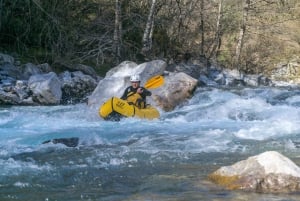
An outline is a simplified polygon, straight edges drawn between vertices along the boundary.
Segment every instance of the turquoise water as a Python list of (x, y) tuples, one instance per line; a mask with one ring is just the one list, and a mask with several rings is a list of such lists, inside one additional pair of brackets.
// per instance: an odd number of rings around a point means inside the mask
[[(83, 104), (68, 106), (50, 106), (28, 107), (13, 106), (0, 108), (0, 200), (108, 200), (159, 200), (163, 201), (176, 200), (269, 200), (273, 201), (300, 200), (300, 194), (260, 194), (235, 191), (226, 191), (207, 180), (207, 175), (222, 166), (234, 163), (265, 151), (276, 150), (292, 159), (295, 163), (300, 164), (300, 93), (298, 89), (269, 88), (221, 89), (203, 88), (196, 91), (194, 97), (171, 112), (161, 112), (161, 119), (152, 121), (133, 119), (124, 119), (119, 122), (107, 122), (99, 118), (96, 113)], [(77, 147), (68, 147), (63, 144), (42, 143), (49, 140), (74, 137), (80, 139)]]

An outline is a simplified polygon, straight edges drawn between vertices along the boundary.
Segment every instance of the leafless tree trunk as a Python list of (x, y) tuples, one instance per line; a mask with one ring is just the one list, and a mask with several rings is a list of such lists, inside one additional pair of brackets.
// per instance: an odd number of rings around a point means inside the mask
[(205, 43), (204, 39), (205, 41), (204, 36), (204, 0), (201, 0), (200, 11), (200, 26), (201, 42), (200, 51), (201, 55), (204, 55), (204, 49)]
[(240, 71), (240, 59), (242, 50), (244, 43), (244, 37), (246, 32), (248, 17), (249, 10), (250, 8), (251, 0), (245, 0), (243, 8), (243, 15), (242, 22), (240, 28), (238, 42), (236, 47), (236, 51), (234, 61), (234, 67), (238, 68)]
[(1, 31), (2, 22), (1, 15), (2, 17), (3, 4), (3, 0), (1, 0), (0, 3), (0, 29)]
[(143, 54), (147, 55), (147, 54), (152, 48), (152, 38), (154, 27), (154, 16), (155, 10), (156, 0), (152, 0), (152, 2), (150, 10), (147, 21), (146, 26), (143, 37), (142, 42), (143, 46), (142, 51)]
[(121, 58), (121, 49), (122, 37), (121, 35), (122, 31), (121, 14), (121, 5), (120, 0), (116, 0), (115, 3), (115, 18), (114, 35), (113, 39), (114, 41), (114, 51), (116, 56), (117, 62), (118, 63), (120, 62)]
[(216, 56), (221, 44), (221, 20), (223, 16), (223, 1), (225, 0), (219, 0), (218, 14), (216, 26), (216, 31), (214, 40), (211, 51), (210, 52), (210, 56), (209, 54), (208, 58), (216, 57)]

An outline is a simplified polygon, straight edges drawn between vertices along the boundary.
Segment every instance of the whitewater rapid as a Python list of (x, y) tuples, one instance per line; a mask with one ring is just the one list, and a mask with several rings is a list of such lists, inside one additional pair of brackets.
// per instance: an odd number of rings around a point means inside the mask
[[(172, 112), (165, 112), (161, 111), (161, 118), (153, 121), (134, 119), (124, 119), (119, 122), (113, 122), (103, 121), (97, 114), (84, 104), (61, 106), (46, 106), (26, 107), (14, 106), (1, 108), (0, 113), (0, 124), (1, 142), (2, 146), (12, 146), (15, 148), (19, 146), (34, 148), (38, 148), (43, 141), (55, 138), (63, 138), (76, 137), (80, 138), (80, 143), (84, 144), (93, 145), (104, 142), (108, 143), (116, 141), (128, 140), (134, 135), (152, 138), (151, 134), (179, 137), (187, 136), (184, 143), (194, 150), (196, 146), (198, 152), (220, 151), (234, 149), (229, 143), (236, 139), (247, 140), (255, 140), (259, 141), (276, 138), (285, 138), (298, 136), (300, 132), (300, 93), (296, 90), (269, 88), (265, 88), (253, 89), (249, 88), (243, 89), (230, 89), (232, 90), (206, 88), (197, 91), (194, 97), (178, 107)], [(185, 151), (190, 151), (188, 147)]]
[[(123, 119), (119, 122), (111, 122), (102, 120), (97, 113), (84, 104), (62, 106), (13, 106), (0, 108), (0, 167), (2, 171), (0, 175), (0, 198), (6, 198), (11, 195), (21, 198), (25, 196), (24, 189), (32, 191), (41, 190), (41, 198), (33, 194), (26, 194), (30, 199), (51, 198), (60, 200), (63, 196), (66, 200), (79, 200), (87, 198), (98, 200), (135, 200), (130, 196), (134, 191), (139, 195), (141, 200), (150, 192), (155, 194), (161, 200), (167, 200), (168, 194), (176, 192), (190, 192), (189, 196), (182, 195), (181, 199), (196, 198), (205, 189), (209, 188), (206, 183), (201, 182), (196, 185), (193, 177), (205, 181), (205, 177), (212, 170), (220, 166), (229, 164), (264, 151), (275, 150), (297, 161), (300, 157), (300, 90), (291, 88), (237, 88), (233, 89), (209, 88), (199, 88), (193, 97), (170, 112), (161, 111), (161, 118), (152, 121), (129, 118)], [(79, 138), (79, 145), (75, 147), (67, 147), (62, 144), (42, 143), (48, 140), (74, 137)], [(171, 185), (169, 182), (179, 185), (162, 192), (157, 186)], [(181, 186), (186, 181), (194, 190), (190, 191)], [(232, 200), (240, 195), (232, 194), (233, 197), (220, 197), (225, 200)], [(215, 195), (206, 192), (205, 198), (212, 199)], [(183, 178), (179, 181), (173, 178), (174, 174)], [(152, 182), (143, 180), (150, 177), (157, 180)], [(165, 177), (155, 178), (158, 174)], [(70, 190), (70, 194), (62, 193)], [(114, 194), (119, 195), (115, 199)]]

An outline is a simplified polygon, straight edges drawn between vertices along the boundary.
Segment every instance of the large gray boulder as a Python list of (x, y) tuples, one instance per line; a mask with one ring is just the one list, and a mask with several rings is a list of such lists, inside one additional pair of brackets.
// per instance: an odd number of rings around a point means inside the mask
[(18, 67), (10, 63), (5, 63), (1, 65), (0, 66), (0, 79), (1, 83), (5, 83), (5, 80), (13, 80), (13, 82), (22, 77), (22, 74)]
[(156, 105), (158, 106), (165, 111), (170, 111), (174, 109), (174, 108), (182, 103), (192, 96), (195, 89), (196, 89), (198, 82), (198, 80), (182, 72), (176, 73), (172, 73), (170, 72), (169, 74), (164, 76), (164, 84), (160, 87), (154, 90), (153, 89), (153, 93), (152, 98)]
[(28, 85), (33, 94), (32, 97), (34, 101), (39, 103), (42, 104), (48, 105), (59, 104), (62, 96), (61, 83), (61, 82), (55, 72), (49, 72), (51, 73), (32, 75), (28, 81)]
[(74, 66), (74, 70), (83, 72), (83, 73), (91, 76), (95, 78), (97, 78), (97, 74), (95, 70), (91, 67), (86, 65), (80, 64), (78, 64)]
[(287, 82), (291, 84), (299, 84), (300, 82), (300, 58), (298, 57), (286, 62), (279, 63), (276, 67), (271, 73), (271, 77), (275, 82), (278, 81), (283, 81)]
[(73, 103), (71, 104), (78, 103), (86, 100), (84, 98), (91, 94), (94, 89), (95, 89), (97, 85), (97, 81), (92, 76), (84, 74), (80, 71), (71, 72), (67, 71), (66, 71), (59, 75), (60, 80), (61, 78), (62, 86), (62, 102), (60, 103), (67, 104)]
[(256, 156), (250, 157), (246, 160), (241, 161), (229, 166), (222, 167), (216, 171), (212, 173), (209, 177), (212, 181), (218, 184), (223, 186), (228, 189), (233, 190), (243, 190), (248, 191), (270, 193), (274, 193), (291, 192), (300, 191), (300, 168), (288, 158), (275, 151), (268, 151)]
[(27, 80), (31, 77), (29, 76), (40, 74), (42, 73), (41, 69), (39, 69), (36, 65), (31, 63), (29, 63), (25, 64), (22, 68), (23, 77), (26, 81)]
[(0, 54), (0, 65), (4, 64), (5, 63), (14, 64), (15, 61), (13, 57), (9, 55), (1, 53)]
[(30, 98), (31, 93), (27, 85), (27, 81), (17, 80), (15, 85), (8, 86), (4, 86), (0, 88), (0, 104), (9, 105), (38, 105), (33, 102), (31, 96)]
[(50, 65), (47, 63), (40, 64), (36, 65), (32, 63), (27, 63), (23, 65), (21, 69), (22, 70), (23, 78), (23, 79), (27, 80), (31, 77), (30, 76), (39, 74), (48, 73), (53, 71)]
[(8, 92), (4, 90), (1, 87), (0, 90), (0, 104), (14, 105), (19, 104), (20, 104), (21, 100), (17, 94), (16, 93)]
[(183, 72), (192, 77), (196, 79), (200, 78), (201, 72), (203, 69), (199, 66), (201, 65), (197, 65), (190, 63), (181, 63), (177, 64), (176, 63), (169, 65), (167, 68), (168, 71), (173, 72)]

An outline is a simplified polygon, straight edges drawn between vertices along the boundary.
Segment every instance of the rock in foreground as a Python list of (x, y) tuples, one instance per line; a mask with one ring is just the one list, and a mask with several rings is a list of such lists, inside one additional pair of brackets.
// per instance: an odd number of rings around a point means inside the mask
[(231, 166), (222, 167), (216, 171), (209, 175), (209, 179), (218, 184), (230, 190), (241, 190), (257, 192), (270, 193), (284, 193), (291, 192), (300, 191), (300, 168), (294, 163), (289, 159), (275, 151), (269, 151), (256, 156), (250, 157), (246, 160), (241, 161), (236, 163)]

